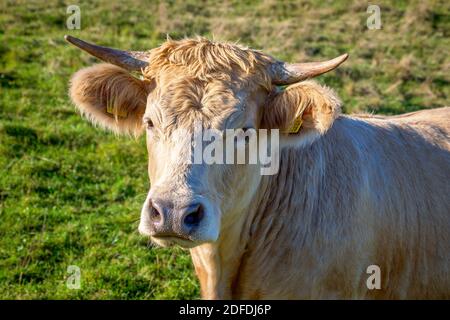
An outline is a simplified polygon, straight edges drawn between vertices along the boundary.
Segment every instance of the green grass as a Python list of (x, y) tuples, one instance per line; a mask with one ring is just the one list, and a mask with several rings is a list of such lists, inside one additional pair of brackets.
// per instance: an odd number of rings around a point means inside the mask
[[(0, 3), (0, 299), (68, 299), (124, 299), (199, 298), (199, 290), (188, 253), (178, 248), (166, 249), (152, 248), (137, 232), (139, 212), (149, 187), (146, 170), (145, 140), (119, 138), (93, 127), (79, 117), (67, 96), (68, 78), (77, 70), (98, 61), (63, 42), (63, 35), (67, 33), (102, 44), (122, 48), (144, 49), (156, 46), (169, 34), (174, 38), (198, 34), (219, 39), (238, 41), (286, 60), (300, 61), (330, 58), (345, 52), (350, 53), (350, 59), (336, 71), (321, 77), (319, 81), (333, 87), (343, 99), (346, 112), (367, 111), (391, 114), (447, 105), (450, 87), (449, 56), (450, 6), (448, 1), (377, 1), (381, 8), (382, 30), (366, 29), (367, 3), (343, 1), (206, 1), (132, 2), (106, 1), (81, 4), (81, 30), (66, 30), (66, 6), (72, 1), (5, 1)], [(81, 290), (69, 290), (66, 286), (68, 265), (78, 265), (81, 270)]]

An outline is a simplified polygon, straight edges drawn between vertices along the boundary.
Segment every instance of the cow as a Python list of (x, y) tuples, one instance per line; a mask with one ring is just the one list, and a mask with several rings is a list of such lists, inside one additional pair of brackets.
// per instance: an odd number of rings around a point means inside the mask
[[(336, 68), (348, 58), (345, 54), (329, 61), (302, 63), (286, 63), (264, 53), (233, 43), (211, 41), (202, 37), (177, 40), (169, 39), (158, 47), (148, 51), (126, 51), (95, 45), (67, 35), (67, 41), (105, 62), (82, 69), (71, 77), (69, 95), (81, 114), (93, 123), (117, 133), (133, 136), (146, 135), (148, 154), (148, 170), (151, 186), (141, 212), (139, 232), (161, 246), (177, 245), (189, 249), (204, 299), (450, 299), (450, 107), (425, 110), (395, 116), (349, 115), (341, 114), (341, 101), (333, 90), (316, 82), (312, 78)], [(260, 164), (187, 163), (192, 145), (176, 130), (191, 133), (197, 120), (206, 129), (266, 130), (279, 132), (279, 170), (273, 175), (260, 175)], [(296, 119), (301, 123), (299, 131), (289, 131)]]

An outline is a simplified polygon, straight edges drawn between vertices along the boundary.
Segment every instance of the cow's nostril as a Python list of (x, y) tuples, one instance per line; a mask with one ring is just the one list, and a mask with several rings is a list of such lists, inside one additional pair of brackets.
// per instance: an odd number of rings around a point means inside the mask
[(204, 215), (204, 210), (202, 205), (198, 205), (193, 207), (192, 211), (185, 216), (184, 221), (185, 225), (190, 226), (195, 226), (199, 224), (202, 219)]
[(161, 213), (152, 205), (150, 207), (150, 219), (155, 223), (159, 223), (161, 221), (162, 217)]

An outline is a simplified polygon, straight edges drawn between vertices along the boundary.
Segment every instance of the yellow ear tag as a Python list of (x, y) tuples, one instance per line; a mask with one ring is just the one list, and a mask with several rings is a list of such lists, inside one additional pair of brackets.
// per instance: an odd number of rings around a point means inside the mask
[(283, 132), (284, 133), (294, 134), (298, 133), (303, 123), (302, 116), (303, 115), (299, 115), (299, 116), (295, 118), (292, 124), (289, 129)]
[(112, 106), (108, 105), (107, 108), (107, 113), (108, 113), (114, 116), (116, 114), (115, 111), (117, 112), (117, 116), (122, 118), (126, 118), (128, 114), (126, 111), (122, 110), (114, 110), (114, 108)]

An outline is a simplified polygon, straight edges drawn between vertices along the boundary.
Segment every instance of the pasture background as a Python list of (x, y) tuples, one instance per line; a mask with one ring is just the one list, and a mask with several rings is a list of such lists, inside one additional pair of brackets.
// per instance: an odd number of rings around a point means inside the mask
[[(317, 79), (336, 90), (343, 100), (345, 112), (366, 111), (391, 114), (448, 105), (450, 75), (449, 44), (450, 1), (371, 1), (381, 7), (382, 30), (368, 30), (366, 24), (368, 3), (361, 1), (173, 1), (166, 2), (148, 1), (14, 1), (2, 0), (0, 6), (0, 299), (150, 299), (199, 298), (199, 290), (188, 253), (180, 248), (164, 249), (152, 248), (137, 232), (139, 212), (149, 186), (146, 170), (146, 154), (144, 139), (121, 138), (94, 128), (79, 117), (67, 96), (67, 81), (77, 69), (94, 64), (97, 60), (65, 43), (62, 36), (69, 34), (104, 45), (126, 49), (149, 49), (163, 42), (167, 34), (176, 39), (197, 34), (243, 43), (289, 61), (329, 59), (345, 52), (350, 53), (350, 59), (339, 69)], [(66, 30), (66, 7), (75, 3), (81, 7), (81, 30)], [(68, 264), (81, 267), (81, 290), (71, 290), (66, 288)]]

